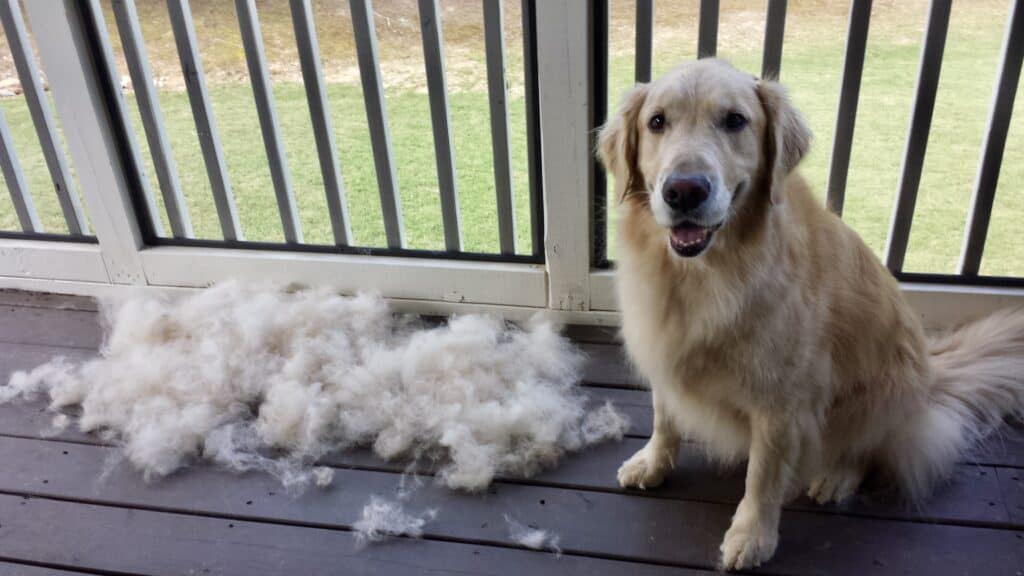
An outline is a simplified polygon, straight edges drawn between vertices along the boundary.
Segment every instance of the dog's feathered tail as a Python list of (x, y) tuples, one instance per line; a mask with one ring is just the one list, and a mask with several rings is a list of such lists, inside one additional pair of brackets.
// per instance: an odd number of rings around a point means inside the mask
[(919, 499), (928, 495), (936, 482), (948, 476), (955, 462), (979, 440), (999, 426), (1007, 415), (1024, 413), (1024, 309), (1004, 311), (974, 322), (932, 341), (929, 349), (932, 381), (926, 398), (918, 411), (909, 418), (889, 446), (888, 463), (904, 493), (912, 499)]

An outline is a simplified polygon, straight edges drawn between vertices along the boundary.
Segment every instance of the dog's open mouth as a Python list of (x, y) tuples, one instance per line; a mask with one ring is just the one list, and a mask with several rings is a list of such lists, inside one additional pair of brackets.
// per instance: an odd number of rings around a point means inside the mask
[(673, 226), (670, 230), (670, 245), (677, 254), (684, 257), (694, 257), (702, 253), (710, 244), (713, 236), (720, 225), (705, 227), (692, 222), (684, 222)]

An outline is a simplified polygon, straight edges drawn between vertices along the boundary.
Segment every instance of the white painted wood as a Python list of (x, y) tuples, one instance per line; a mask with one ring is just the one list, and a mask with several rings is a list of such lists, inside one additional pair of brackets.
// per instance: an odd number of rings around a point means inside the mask
[(446, 316), (457, 314), (483, 314), (499, 317), (514, 322), (527, 322), (539, 317), (563, 326), (571, 324), (617, 327), (620, 323), (620, 316), (618, 312), (545, 310), (536, 308), (480, 304), (468, 304), (397, 299), (388, 299), (394, 311), (427, 315)]
[[(911, 283), (905, 282), (899, 284), (907, 301), (919, 314), (925, 327), (929, 329), (947, 328), (965, 323), (1004, 308), (1024, 306), (1024, 288), (996, 288), (960, 285)], [(618, 310), (614, 285), (614, 271), (602, 270), (591, 273), (591, 301), (592, 309), (613, 312)]]
[(225, 249), (165, 246), (147, 249), (141, 253), (149, 285), (206, 286), (216, 282), (232, 279), (255, 282), (264, 281), (330, 286), (346, 292), (375, 291), (386, 297), (523, 306), (544, 307), (546, 300), (545, 270), (539, 265), (390, 257)]
[(545, 0), (536, 3), (537, 27), (538, 65), (540, 101), (545, 230), (545, 251), (549, 281), (549, 307), (553, 309), (583, 311), (590, 309), (589, 282), (593, 214), (591, 178), (590, 91), (590, 3), (569, 0)]
[(48, 31), (35, 37), (42, 64), (47, 72), (57, 111), (77, 174), (79, 183), (110, 279), (114, 283), (138, 284), (144, 281), (138, 250), (143, 241), (131, 202), (131, 191), (126, 177), (127, 169), (121, 159), (110, 112), (101, 85), (104, 80), (98, 72), (82, 25), (86, 10), (90, 9), (87, 2), (64, 1), (26, 2), (25, 7), (33, 29)]
[(618, 310), (615, 287), (615, 270), (598, 270), (591, 273), (590, 278), (590, 301), (592, 310), (599, 310), (614, 311)]
[[(907, 284), (902, 285), (907, 300), (920, 314), (926, 328), (933, 330), (953, 327), (1005, 308), (1024, 306), (1024, 289), (984, 288), (949, 285)], [(400, 298), (387, 298), (396, 311), (433, 315), (443, 315), (477, 313), (499, 316), (512, 321), (525, 321), (540, 314), (558, 323), (609, 326), (619, 326), (620, 313), (612, 311), (567, 311), (549, 310), (528, 306), (515, 306)], [(184, 294), (196, 290), (196, 287), (160, 286), (134, 287), (79, 280), (58, 280), (33, 277), (14, 277), (5, 275), (6, 270), (0, 262), (0, 289), (11, 289), (99, 297), (122, 295), (141, 290), (164, 294)], [(338, 289), (347, 293), (352, 290)]]
[(43, 281), (53, 279), (108, 283), (108, 278), (99, 245), (73, 242), (61, 242), (5, 239), (0, 241), (0, 276), (29, 278)]
[[(619, 314), (612, 312), (590, 312), (548, 311), (532, 307), (508, 306), (451, 302), (441, 302), (411, 299), (385, 298), (395, 312), (438, 316), (447, 316), (461, 314), (485, 314), (516, 322), (525, 322), (535, 318), (538, 314), (560, 325), (577, 324), (615, 327), (619, 325)], [(18, 290), (103, 298), (123, 296), (127, 294), (157, 294), (172, 297), (193, 293), (200, 288), (160, 286), (132, 287), (102, 283), (76, 281), (46, 280), (31, 278), (14, 278), (0, 275), (0, 289)]]
[(912, 283), (901, 283), (901, 287), (908, 302), (920, 315), (926, 328), (933, 329), (954, 327), (1002, 309), (1013, 307), (1024, 307), (1024, 289), (1016, 288), (995, 288), (974, 286)]

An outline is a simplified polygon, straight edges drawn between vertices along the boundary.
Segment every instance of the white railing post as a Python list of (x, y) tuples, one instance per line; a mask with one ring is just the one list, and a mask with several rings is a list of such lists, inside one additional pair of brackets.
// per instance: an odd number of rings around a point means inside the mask
[(129, 172), (125, 156), (131, 152), (112, 114), (118, 104), (108, 99), (120, 96), (103, 83), (109, 81), (101, 72), (103, 63), (95, 61), (94, 54), (103, 52), (92, 45), (86, 28), (91, 10), (98, 10), (95, 0), (25, 1), (26, 13), (34, 31), (41, 31), (35, 37), (43, 67), (47, 74), (59, 118), (93, 229), (101, 247), (104, 262), (111, 282), (123, 284), (146, 283), (138, 250), (143, 246), (143, 238), (132, 202)]
[(590, 278), (593, 211), (591, 177), (592, 156), (590, 127), (591, 117), (590, 97), (591, 87), (591, 38), (590, 3), (583, 0), (545, 0), (536, 3), (537, 41), (544, 199), (545, 247), (549, 292), (549, 307), (556, 310), (585, 311), (590, 309)]

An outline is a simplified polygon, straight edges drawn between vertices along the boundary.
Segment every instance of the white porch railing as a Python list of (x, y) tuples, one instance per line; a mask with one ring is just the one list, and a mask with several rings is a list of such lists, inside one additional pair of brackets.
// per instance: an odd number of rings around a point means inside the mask
[[(46, 235), (34, 211), (4, 124), (0, 117), (0, 162), (22, 231), (0, 234), (0, 287), (95, 295), (137, 286), (166, 290), (201, 287), (227, 279), (330, 285), (342, 291), (375, 290), (407, 310), (434, 313), (489, 311), (520, 319), (545, 308), (574, 323), (616, 323), (612, 268), (607, 267), (604, 249), (604, 177), (592, 159), (594, 131), (607, 114), (607, 3), (578, 0), (522, 0), (532, 244), (529, 255), (515, 252), (502, 3), (497, 0), (482, 0), (499, 250), (493, 254), (467, 253), (463, 247), (451, 140), (438, 0), (418, 1), (446, 251), (436, 252), (406, 249), (370, 0), (349, 0), (388, 248), (353, 247), (344, 186), (332, 129), (309, 0), (289, 0), (332, 230), (332, 246), (303, 244), (265, 61), (255, 1), (237, 0), (235, 5), (285, 242), (278, 244), (244, 241), (202, 70), (188, 0), (166, 1), (223, 240), (195, 240), (176, 166), (169, 151), (164, 122), (132, 0), (113, 0), (113, 9), (170, 228), (165, 234), (125, 107), (99, 0), (38, 0), (24, 3), (24, 16), (17, 0), (0, 0), (0, 15), (70, 234)], [(901, 276), (907, 295), (931, 325), (949, 324), (1005, 305), (1024, 304), (1024, 281), (977, 276), (1024, 49), (1023, 13), (1013, 1), (959, 276)], [(932, 0), (896, 212), (892, 220), (887, 261), (898, 275), (913, 211), (951, 0)], [(828, 192), (832, 207), (841, 212), (871, 0), (853, 0)], [(763, 74), (776, 75), (780, 69), (786, 0), (767, 0)], [(637, 0), (636, 78), (640, 81), (650, 78), (653, 1)], [(716, 52), (718, 0), (702, 0), (697, 53), (705, 57)], [(64, 158), (22, 18), (29, 19), (71, 158)], [(77, 206), (69, 164), (73, 166), (85, 206)]]

